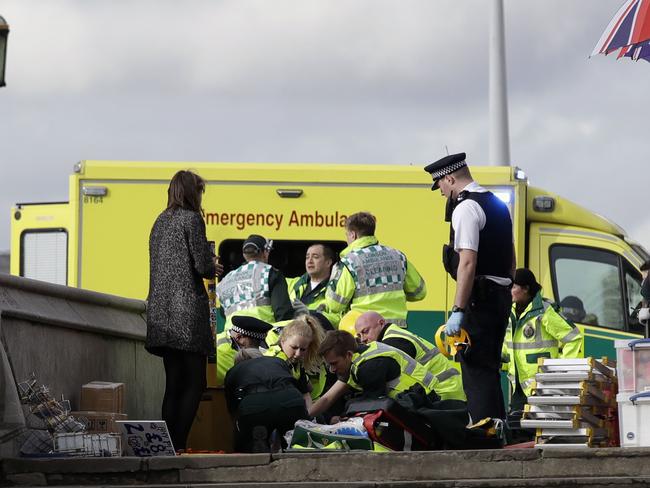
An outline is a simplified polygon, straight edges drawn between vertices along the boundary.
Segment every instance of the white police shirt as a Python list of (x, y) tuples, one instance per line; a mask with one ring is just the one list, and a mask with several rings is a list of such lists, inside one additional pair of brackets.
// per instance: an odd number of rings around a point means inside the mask
[[(469, 249), (478, 252), (479, 244), (479, 233), (485, 227), (486, 221), (486, 217), (485, 213), (481, 207), (476, 201), (469, 199), (465, 199), (457, 205), (452, 214), (452, 226), (455, 234), (454, 243), (454, 248), (457, 252), (463, 249)], [(465, 187), (461, 191), (481, 193), (488, 192), (476, 182), (472, 182)], [(511, 280), (507, 278), (487, 275), (487, 278), (501, 285), (506, 286), (510, 284)]]

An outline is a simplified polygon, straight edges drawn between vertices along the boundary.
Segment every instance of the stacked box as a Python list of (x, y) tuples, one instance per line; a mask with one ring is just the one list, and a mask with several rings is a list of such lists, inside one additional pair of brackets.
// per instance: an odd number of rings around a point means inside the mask
[(120, 383), (99, 381), (93, 381), (82, 386), (81, 391), (80, 410), (71, 413), (74, 417), (83, 422), (86, 426), (86, 431), (90, 433), (112, 433), (117, 432), (117, 428), (116, 421), (128, 419), (125, 413), (125, 387), (124, 383)]
[(70, 413), (78, 420), (84, 423), (86, 427), (86, 432), (91, 433), (111, 433), (118, 432), (116, 421), (127, 420), (127, 414), (108, 412), (82, 411), (74, 411)]
[(119, 383), (99, 381), (93, 381), (83, 385), (81, 391), (81, 395), (80, 410), (85, 411), (100, 412), (125, 413), (124, 406), (124, 383)]
[(618, 427), (616, 403), (617, 379), (614, 364), (605, 358), (555, 359), (543, 358), (539, 360), (538, 372), (521, 421), (521, 427), (536, 429), (536, 448), (555, 448), (611, 447), (618, 444)]
[(617, 396), (619, 419), (620, 441), (621, 447), (629, 447), (650, 446), (650, 424), (647, 420), (650, 416), (650, 339), (640, 339), (636, 340), (615, 340), (615, 345), (617, 353), (617, 369), (619, 380), (619, 392)]

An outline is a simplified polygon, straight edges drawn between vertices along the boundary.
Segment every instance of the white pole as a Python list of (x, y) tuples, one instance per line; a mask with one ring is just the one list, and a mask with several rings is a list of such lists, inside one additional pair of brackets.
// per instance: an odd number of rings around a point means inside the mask
[(490, 136), (489, 143), (489, 161), (491, 165), (506, 166), (511, 164), (510, 158), (508, 112), (506, 65), (503, 0), (492, 0), (490, 36), (489, 81), (489, 105), (490, 119), (489, 132)]

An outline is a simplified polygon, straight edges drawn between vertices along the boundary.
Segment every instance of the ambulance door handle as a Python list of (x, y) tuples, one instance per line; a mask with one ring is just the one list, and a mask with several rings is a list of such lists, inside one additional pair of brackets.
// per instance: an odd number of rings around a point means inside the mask
[(303, 190), (301, 189), (277, 189), (276, 192), (280, 197), (285, 198), (298, 198), (303, 194)]

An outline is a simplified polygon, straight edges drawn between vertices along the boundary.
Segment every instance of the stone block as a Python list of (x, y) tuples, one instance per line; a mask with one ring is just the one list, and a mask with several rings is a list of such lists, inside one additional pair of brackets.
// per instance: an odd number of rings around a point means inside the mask
[(149, 470), (181, 469), (206, 469), (222, 467), (251, 466), (267, 466), (271, 460), (270, 454), (219, 454), (215, 455), (190, 455), (171, 457), (152, 457), (147, 459), (147, 465)]
[(47, 481), (46, 476), (42, 473), (19, 473), (15, 474), (7, 475), (6, 479), (9, 483), (20, 486), (47, 486)]

